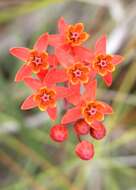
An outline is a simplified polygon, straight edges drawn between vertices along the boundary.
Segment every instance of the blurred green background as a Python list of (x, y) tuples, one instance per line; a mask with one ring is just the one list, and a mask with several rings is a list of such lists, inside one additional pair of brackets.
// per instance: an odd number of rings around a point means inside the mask
[[(136, 0), (55, 0), (0, 0), (0, 190), (136, 190)], [(8, 53), (9, 48), (16, 46), (25, 46), (31, 48), (38, 36), (42, 33), (46, 31), (53, 33), (57, 31), (57, 19), (62, 15), (70, 23), (83, 22), (91, 36), (89, 41), (85, 44), (89, 47), (92, 47), (95, 41), (101, 34), (106, 33), (108, 37), (108, 52), (122, 54), (125, 58), (124, 63), (118, 67), (113, 76), (114, 82), (110, 88), (106, 88), (102, 81), (99, 82), (97, 97), (113, 105), (114, 111), (113, 115), (106, 118), (105, 123), (107, 130), (107, 135), (105, 139), (101, 141), (93, 141), (90, 136), (84, 137), (95, 144), (95, 158), (91, 161), (82, 161), (75, 156), (74, 149), (77, 141), (73, 133), (72, 128), (70, 128), (70, 136), (68, 141), (62, 144), (58, 144), (51, 141), (49, 137), (49, 130), (53, 123), (50, 123), (49, 119), (45, 113), (40, 112), (36, 109), (31, 111), (21, 111), (19, 107), (21, 103), (31, 92), (23, 83), (15, 84), (14, 79), (15, 74), (22, 63)]]

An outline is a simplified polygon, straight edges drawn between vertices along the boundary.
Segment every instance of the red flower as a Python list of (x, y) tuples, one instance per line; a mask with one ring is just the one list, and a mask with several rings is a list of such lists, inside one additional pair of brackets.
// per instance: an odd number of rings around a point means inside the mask
[(106, 134), (106, 129), (104, 125), (100, 122), (95, 122), (91, 124), (90, 129), (90, 135), (97, 140), (100, 140), (104, 138)]
[(35, 90), (34, 94), (33, 94), (27, 98), (26, 99), (23, 103), (21, 107), (22, 110), (26, 110), (31, 109), (37, 107), (42, 111), (47, 111), (51, 119), (55, 120), (56, 118), (56, 104), (58, 99), (66, 97), (68, 94), (69, 93), (68, 88), (57, 86), (49, 84), (47, 79), (45, 76), (45, 80), (42, 82), (36, 79), (29, 77), (28, 77), (24, 79), (24, 82), (30, 87), (34, 90)]
[(89, 133), (90, 127), (84, 120), (85, 119), (79, 119), (79, 121), (78, 119), (74, 125), (74, 129), (78, 136), (79, 135), (85, 135)]
[(58, 59), (63, 68), (64, 69), (51, 69), (48, 73), (48, 77), (52, 83), (57, 83), (67, 81), (69, 81), (67, 82), (73, 85), (80, 84), (84, 84), (88, 82), (91, 77), (91, 74), (90, 69), (85, 63), (81, 61), (76, 57), (71, 56), (70, 54), (62, 49), (58, 48), (55, 52), (56, 56)]
[(24, 62), (26, 63), (19, 69), (19, 70), (16, 75), (15, 80), (16, 82), (20, 81), (24, 79), (24, 77), (29, 76), (32, 72), (37, 74), (44, 71), (45, 73), (49, 66), (49, 57), (47, 52), (45, 51), (48, 45), (48, 35), (49, 34), (45, 33), (44, 34), (40, 36), (34, 45), (32, 50), (28, 49), (29, 48), (19, 47), (11, 48), (10, 51), (10, 53), (14, 56), (18, 58)]
[(50, 136), (54, 141), (61, 142), (65, 141), (68, 137), (68, 132), (67, 128), (60, 124), (58, 125), (53, 126), (50, 130)]
[(82, 43), (88, 39), (89, 35), (88, 33), (84, 32), (84, 27), (83, 23), (77, 23), (74, 25), (70, 25), (66, 23), (63, 17), (62, 16), (59, 20), (58, 25), (59, 34), (54, 35), (54, 34), (49, 36), (49, 44), (56, 47), (67, 45), (68, 45), (72, 47), (81, 45)]
[(75, 151), (77, 155), (78, 156), (82, 159), (85, 160), (89, 160), (93, 158), (94, 154), (94, 148), (93, 144), (89, 143), (90, 142), (83, 140), (85, 141), (83, 141), (78, 144), (77, 145), (75, 149)]
[[(96, 80), (92, 81), (85, 86), (86, 90), (85, 92), (82, 96), (77, 105), (73, 108), (68, 110), (66, 114), (63, 116), (62, 120), (62, 124), (65, 124), (73, 122), (81, 118), (83, 118), (89, 125), (93, 123), (95, 121), (100, 121), (104, 119), (104, 115), (106, 114), (110, 114), (112, 113), (112, 109), (109, 105), (105, 103), (100, 101), (96, 101), (95, 99), (96, 89)], [(70, 98), (69, 99), (70, 101)]]
[(112, 83), (112, 73), (115, 69), (116, 65), (121, 63), (123, 61), (123, 57), (119, 55), (114, 55), (106, 54), (106, 44), (107, 40), (106, 36), (102, 36), (101, 38), (96, 41), (95, 48), (94, 58), (91, 58), (91, 66), (95, 73), (101, 75), (103, 79), (107, 85), (108, 86), (110, 86)]
[[(81, 46), (82, 43), (88, 39), (89, 35), (88, 33), (84, 32), (84, 27), (83, 23), (78, 23), (74, 25), (70, 25), (67, 23), (66, 22), (62, 16), (59, 20), (58, 24), (58, 28), (59, 34), (53, 34), (49, 35), (49, 43), (50, 45), (55, 47), (56, 48), (62, 49), (67, 52), (71, 55), (80, 58), (81, 62), (86, 61), (90, 62), (89, 61), (92, 57), (93, 52), (89, 49)], [(68, 61), (66, 58), (65, 62)]]

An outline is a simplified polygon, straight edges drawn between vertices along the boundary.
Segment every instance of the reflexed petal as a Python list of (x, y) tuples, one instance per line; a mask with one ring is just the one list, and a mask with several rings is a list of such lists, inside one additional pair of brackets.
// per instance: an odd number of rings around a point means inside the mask
[(53, 69), (49, 70), (49, 71), (46, 76), (43, 82), (44, 84), (48, 84), (49, 85), (57, 83), (66, 81), (67, 80), (67, 76), (65, 70), (62, 70)]
[(42, 85), (40, 81), (37, 79), (30, 77), (26, 77), (24, 80), (25, 84), (30, 87), (34, 90), (38, 90)]
[(37, 106), (33, 99), (33, 95), (32, 95), (28, 97), (27, 97), (21, 106), (22, 111), (23, 110), (27, 110), (37, 107)]
[(79, 84), (77, 85), (71, 85), (69, 89), (69, 94), (66, 98), (68, 101), (70, 103), (74, 105), (75, 105), (79, 104), (81, 99), (80, 90), (80, 85)]
[(112, 82), (112, 73), (108, 73), (107, 75), (103, 77), (103, 79), (107, 86), (111, 86)]
[(101, 38), (96, 41), (95, 48), (95, 53), (98, 54), (106, 54), (106, 43), (107, 39), (105, 35), (104, 34)]
[(52, 120), (55, 120), (57, 117), (57, 111), (56, 107), (54, 108), (48, 108), (47, 110), (48, 114)]
[(30, 50), (28, 48), (20, 47), (14, 47), (16, 48), (11, 48), (9, 51), (11, 52), (9, 53), (16, 57), (25, 62), (26, 62), (30, 54)]
[(63, 117), (61, 123), (64, 124), (71, 123), (77, 120), (81, 117), (80, 108), (78, 107), (74, 107), (76, 108), (69, 109)]
[(94, 55), (93, 51), (90, 49), (78, 46), (75, 46), (73, 49), (75, 56), (79, 57), (81, 61), (86, 61), (90, 63)]
[(112, 62), (112, 63), (116, 65), (122, 63), (124, 59), (124, 57), (119, 55), (113, 55)]
[(100, 102), (102, 103), (104, 107), (104, 112), (103, 110), (104, 114), (112, 114), (113, 112), (113, 110), (111, 106), (104, 102)]
[(58, 61), (56, 56), (54, 55), (48, 55), (48, 62), (51, 67), (56, 67), (58, 65)]
[(45, 77), (48, 71), (49, 70), (40, 70), (39, 74), (38, 72), (37, 75), (38, 77), (42, 82)]
[(22, 66), (21, 67), (17, 72), (15, 78), (15, 82), (18, 82), (22, 80), (26, 77), (30, 75), (31, 74), (31, 70), (30, 67), (25, 64)]
[(96, 74), (96, 72), (92, 70), (90, 72), (90, 80), (93, 80), (95, 78)]
[(73, 57), (68, 53), (62, 49), (61, 48), (57, 48), (55, 52), (56, 56), (57, 57), (59, 62), (61, 62), (59, 63), (63, 65), (61, 66), (67, 67), (68, 65), (73, 63), (74, 61)]
[(63, 43), (61, 39), (61, 36), (57, 34), (52, 34), (50, 35), (49, 36), (49, 45), (57, 47), (61, 46)]
[(63, 35), (65, 32), (65, 30), (68, 25), (65, 21), (63, 17), (61, 17), (58, 22), (58, 30), (61, 35)]
[(94, 80), (92, 81), (91, 81), (87, 84), (85, 86), (85, 92), (83, 96), (83, 98), (84, 100), (89, 99), (90, 100), (94, 100), (96, 96), (96, 92), (97, 82), (98, 81)]
[(48, 43), (48, 33), (46, 33), (42, 34), (37, 40), (36, 43), (35, 43), (33, 48), (39, 51), (43, 51), (47, 49)]
[(56, 89), (57, 95), (57, 100), (59, 98), (63, 98), (68, 96), (69, 90), (68, 88), (59, 86), (54, 87), (55, 91)]

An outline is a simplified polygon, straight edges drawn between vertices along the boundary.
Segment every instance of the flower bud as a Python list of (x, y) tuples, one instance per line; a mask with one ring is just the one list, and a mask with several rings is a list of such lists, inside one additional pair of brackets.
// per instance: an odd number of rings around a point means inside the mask
[(59, 124), (54, 126), (50, 129), (50, 136), (52, 139), (53, 140), (58, 142), (62, 142), (65, 141), (68, 137), (68, 129), (63, 125)]
[(83, 160), (89, 160), (93, 158), (94, 154), (94, 148), (93, 144), (92, 144), (87, 141), (84, 140), (78, 144), (77, 145), (75, 149), (75, 151), (78, 157), (79, 157)]
[(79, 135), (85, 135), (89, 133), (90, 127), (84, 120), (85, 119), (81, 119), (79, 120), (74, 124), (74, 128), (75, 132)]
[(93, 125), (90, 129), (90, 135), (94, 138), (98, 140), (101, 140), (106, 134), (106, 130), (105, 126), (101, 123), (99, 123), (101, 122), (97, 123), (97, 128), (94, 128)]

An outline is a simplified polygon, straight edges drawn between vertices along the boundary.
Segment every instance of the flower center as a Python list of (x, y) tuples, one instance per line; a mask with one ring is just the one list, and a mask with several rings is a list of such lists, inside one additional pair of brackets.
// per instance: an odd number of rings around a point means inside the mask
[(74, 71), (74, 73), (76, 77), (80, 77), (82, 72), (80, 71), (82, 70), (76, 69), (78, 70)]
[(71, 35), (72, 38), (77, 40), (79, 37), (79, 33), (77, 32), (73, 32)]
[(91, 107), (91, 109), (87, 112), (91, 115), (95, 115), (97, 110), (95, 107)]
[(49, 101), (50, 97), (49, 95), (45, 93), (46, 94), (42, 94), (44, 95), (40, 98), (45, 102)]
[(33, 61), (36, 65), (40, 65), (42, 61), (41, 58), (42, 57), (37, 57), (35, 56)]
[(99, 64), (101, 67), (106, 67), (107, 65), (107, 61), (105, 60), (101, 60)]

